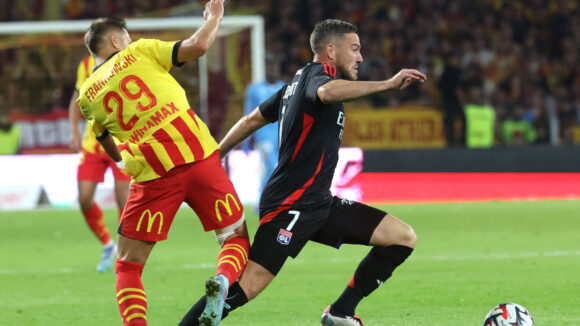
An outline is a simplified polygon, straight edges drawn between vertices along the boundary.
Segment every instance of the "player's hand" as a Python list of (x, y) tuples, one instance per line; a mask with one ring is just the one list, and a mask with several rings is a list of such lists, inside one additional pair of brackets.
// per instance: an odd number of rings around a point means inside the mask
[(126, 168), (123, 160), (122, 160), (118, 162), (115, 162), (118, 168), (122, 170), (126, 170)]
[(226, 0), (210, 0), (207, 4), (206, 2), (205, 9), (203, 15), (204, 19), (207, 20), (212, 17), (217, 17), (221, 19), (223, 17), (224, 11), (224, 1)]
[(389, 79), (393, 86), (393, 87), (401, 90), (405, 88), (415, 81), (424, 82), (427, 78), (424, 74), (419, 71), (415, 69), (401, 69), (396, 75)]
[(69, 143), (69, 148), (74, 151), (77, 152), (80, 150), (81, 142), (81, 137), (79, 133), (77, 132), (71, 132)]

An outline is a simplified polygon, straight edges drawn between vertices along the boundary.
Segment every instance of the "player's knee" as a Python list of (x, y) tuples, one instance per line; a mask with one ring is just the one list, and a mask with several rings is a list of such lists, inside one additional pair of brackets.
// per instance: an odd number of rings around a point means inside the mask
[(417, 241), (417, 236), (414, 230), (411, 226), (407, 226), (403, 232), (402, 231), (401, 240), (401, 244), (411, 248), (415, 248)]
[(247, 297), (248, 301), (252, 300), (260, 294), (263, 289), (264, 288), (255, 283), (246, 283), (248, 284), (244, 284), (243, 290)]
[(249, 237), (246, 226), (245, 221), (245, 215), (242, 213), (242, 217), (234, 224), (222, 229), (214, 230), (218, 243), (222, 247), (228, 241), (232, 239), (237, 237), (244, 238), (248, 239), (249, 244)]
[(80, 206), (83, 211), (90, 209), (93, 204), (93, 200), (92, 196), (82, 195), (84, 194), (79, 194), (78, 201)]

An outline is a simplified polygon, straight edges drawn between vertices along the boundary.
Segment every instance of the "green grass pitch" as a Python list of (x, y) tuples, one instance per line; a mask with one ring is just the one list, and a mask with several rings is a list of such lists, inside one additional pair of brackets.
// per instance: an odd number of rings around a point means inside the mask
[[(382, 287), (361, 302), (357, 311), (367, 326), (415, 325), (481, 325), (485, 314), (495, 305), (504, 302), (517, 302), (530, 310), (538, 326), (580, 326), (580, 201), (539, 201), (535, 202), (502, 202), (402, 205), (381, 207), (413, 226), (419, 238), (417, 247), (413, 254)], [(32, 212), (0, 212), (0, 325), (50, 326), (55, 325), (122, 325), (114, 295), (114, 273), (97, 274), (95, 267), (100, 255), (100, 245), (90, 233), (80, 214), (72, 210), (41, 210)], [(311, 242), (295, 260), (289, 260), (274, 282), (252, 302), (232, 313), (221, 325), (318, 325), (321, 311), (340, 294), (368, 248), (360, 246), (344, 246), (339, 251)], [(174, 222), (167, 241), (159, 243), (153, 251), (142, 277), (148, 298), (148, 320), (150, 325), (176, 325), (183, 315), (202, 293), (204, 281), (215, 272), (218, 247), (213, 233), (204, 233), (199, 222), (189, 209), (181, 209)], [(257, 225), (257, 215), (247, 208), (247, 217), (252, 237)], [(106, 210), (109, 229), (115, 229), (116, 211)]]

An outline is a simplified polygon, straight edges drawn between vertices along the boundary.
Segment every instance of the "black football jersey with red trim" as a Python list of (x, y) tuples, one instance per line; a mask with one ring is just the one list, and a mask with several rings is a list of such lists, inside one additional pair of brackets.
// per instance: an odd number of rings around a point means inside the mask
[(260, 202), (260, 216), (263, 217), (269, 213), (289, 208), (298, 209), (317, 206), (327, 202), (331, 198), (330, 189), (331, 183), (338, 159), (338, 153), (341, 142), (345, 119), (343, 103), (325, 104), (318, 98), (317, 91), (319, 87), (336, 78), (336, 67), (322, 63), (310, 63), (297, 71), (292, 81), (275, 94), (260, 104), (259, 108), (263, 116), (271, 122), (279, 121), (279, 162), (263, 191)]

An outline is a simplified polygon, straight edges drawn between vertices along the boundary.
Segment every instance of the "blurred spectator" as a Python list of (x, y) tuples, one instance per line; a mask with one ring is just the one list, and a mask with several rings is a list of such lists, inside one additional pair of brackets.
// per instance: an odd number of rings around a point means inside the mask
[[(364, 46), (361, 50), (364, 58), (359, 71), (360, 78), (364, 80), (377, 79), (403, 67), (416, 66), (430, 77), (425, 87), (413, 87), (401, 92), (382, 94), (369, 98), (365, 103), (379, 109), (411, 102), (439, 106), (446, 114), (447, 138), (450, 145), (462, 144), (462, 140), (453, 136), (450, 120), (462, 120), (452, 89), (458, 91), (460, 101), (465, 89), (480, 88), (482, 96), (494, 108), (498, 122), (512, 117), (516, 106), (533, 113), (533, 119), (527, 121), (533, 125), (537, 134), (535, 143), (567, 143), (572, 141), (573, 130), (580, 125), (577, 118), (580, 75), (580, 3), (566, 0), (526, 1), (456, 0), (442, 1), (364, 0), (360, 1), (342, 0), (331, 1), (313, 0), (272, 0), (266, 1), (244, 0), (228, 3), (228, 10), (242, 14), (257, 13), (266, 17), (266, 48), (280, 61), (283, 79), (289, 79), (294, 70), (308, 62), (310, 53), (305, 41), (315, 22), (326, 18), (340, 18), (358, 25)], [(158, 16), (170, 14), (169, 8), (184, 7), (200, 8), (186, 0), (94, 0), (0, 0), (0, 7), (9, 9), (0, 11), (0, 21), (35, 20), (58, 17), (65, 19), (94, 18), (98, 16)], [(31, 92), (32, 87), (21, 84), (21, 80), (11, 83), (0, 77), (1, 87), (7, 94), (7, 100), (23, 108), (35, 99), (42, 100), (51, 98), (52, 90)], [(63, 87), (72, 85), (64, 73), (58, 75), (59, 69), (65, 69), (66, 64), (58, 66), (56, 77), (48, 70), (52, 63), (58, 63), (60, 55), (29, 70), (36, 70), (31, 85), (48, 84)], [(23, 51), (10, 49), (15, 42), (0, 39), (0, 68), (12, 74), (22, 70)], [(447, 57), (453, 52), (458, 62), (452, 70)], [(177, 11), (181, 14), (193, 14), (193, 9)], [(69, 64), (79, 59), (63, 61)]]
[(468, 148), (482, 148), (493, 147), (495, 140), (495, 110), (489, 105), (484, 104), (481, 89), (475, 85), (468, 89), (468, 98), (465, 107), (466, 132), (465, 141)]
[[(438, 84), (441, 95), (441, 103), (445, 115), (444, 119), (444, 123), (447, 145), (452, 147), (461, 146), (464, 144), (465, 117), (458, 93), (458, 89), (460, 84), (461, 75), (461, 71), (459, 67), (459, 57), (454, 53), (450, 53), (445, 58), (444, 68)], [(459, 128), (456, 127), (459, 124)]]
[(515, 109), (513, 114), (506, 118), (501, 123), (501, 132), (502, 140), (505, 145), (521, 145), (534, 143), (536, 139), (536, 132), (532, 122), (533, 116), (527, 115), (522, 107), (518, 105)]
[(17, 154), (19, 150), (20, 131), (18, 127), (11, 122), (8, 117), (0, 116), (0, 155), (10, 155)]

